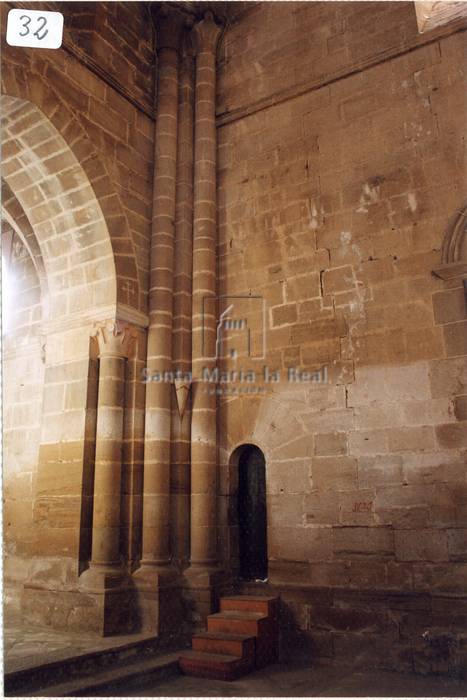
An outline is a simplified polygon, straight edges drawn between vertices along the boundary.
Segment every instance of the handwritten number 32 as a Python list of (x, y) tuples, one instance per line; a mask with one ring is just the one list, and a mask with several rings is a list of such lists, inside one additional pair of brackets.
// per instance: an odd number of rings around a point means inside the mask
[[(37, 22), (41, 24), (32, 35), (35, 36), (40, 40), (44, 39), (48, 33), (48, 29), (44, 29), (47, 23), (46, 17), (41, 16), (37, 18)], [(21, 25), (25, 31), (18, 33), (22, 36), (27, 36), (30, 32), (29, 25), (31, 22), (31, 17), (26, 15), (22, 15), (19, 20), (25, 22)]]

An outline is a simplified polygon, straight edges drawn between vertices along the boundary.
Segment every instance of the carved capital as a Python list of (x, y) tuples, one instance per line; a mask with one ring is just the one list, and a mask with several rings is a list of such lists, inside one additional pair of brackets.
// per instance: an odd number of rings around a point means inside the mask
[(201, 21), (194, 25), (192, 32), (193, 44), (195, 53), (208, 52), (215, 55), (221, 31), (221, 27), (218, 26), (214, 20), (214, 16), (212, 12), (208, 10)]
[(123, 358), (128, 358), (134, 343), (132, 342), (136, 337), (136, 332), (133, 326), (116, 321), (108, 321), (96, 327), (94, 333), (98, 346), (98, 351), (99, 357), (108, 356)]
[(164, 48), (171, 48), (178, 52), (180, 48), (181, 40), (185, 28), (191, 25), (187, 20), (186, 16), (176, 9), (163, 4), (155, 16), (156, 36), (157, 38), (156, 43), (158, 51)]

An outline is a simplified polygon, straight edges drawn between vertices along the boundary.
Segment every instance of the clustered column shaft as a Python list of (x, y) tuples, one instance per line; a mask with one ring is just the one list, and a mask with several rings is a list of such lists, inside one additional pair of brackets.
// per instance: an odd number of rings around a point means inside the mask
[(220, 29), (215, 23), (211, 12), (207, 12), (203, 20), (194, 27), (196, 64), (194, 177), (192, 339), (193, 393), (191, 451), (191, 566), (209, 568), (217, 564), (217, 531), (216, 527), (217, 493), (217, 443), (216, 414), (217, 398), (214, 387), (201, 381), (204, 369), (210, 369), (215, 365), (216, 335), (216, 156), (217, 150), (215, 116), (216, 70), (216, 52)]
[[(192, 373), (194, 384), (191, 415), (187, 400), (191, 382), (175, 379), (175, 394), (169, 381), (151, 381), (147, 382), (143, 503), (143, 553), (140, 571), (168, 572), (172, 556), (181, 563), (191, 551), (191, 566), (210, 568), (217, 563), (216, 501), (217, 495), (216, 395), (212, 387), (201, 381), (203, 369), (215, 365), (216, 333), (216, 153), (215, 100), (216, 52), (220, 30), (209, 11), (192, 31), (196, 60), (194, 143), (193, 138), (193, 74), (191, 58), (187, 50), (179, 72), (179, 42), (183, 23), (179, 12), (169, 11), (158, 22), (158, 81), (153, 219), (151, 256), (147, 368), (149, 376), (168, 374), (172, 371)], [(189, 469), (191, 457), (191, 494), (189, 494)], [(169, 533), (172, 518), (172, 539)]]
[(173, 370), (183, 376), (176, 383), (177, 394), (172, 415), (172, 503), (171, 518), (173, 526), (172, 535), (172, 554), (181, 563), (189, 557), (190, 497), (190, 460), (191, 412), (188, 400), (190, 384), (186, 379), (191, 371), (192, 253), (193, 221), (193, 95), (194, 91), (193, 58), (187, 37), (180, 65), (177, 181), (175, 227), (174, 296), (173, 301)]
[[(151, 243), (148, 344), (147, 365), (149, 374), (170, 372), (172, 368), (172, 313), (174, 261), (174, 231), (177, 149), (178, 89), (178, 52), (182, 23), (177, 14), (172, 13), (159, 19), (158, 79), (155, 145), (153, 219)], [(170, 563), (169, 535), (170, 531), (170, 452), (171, 430), (171, 385), (168, 381), (148, 382), (146, 390), (146, 425), (144, 467), (142, 566), (165, 567)]]

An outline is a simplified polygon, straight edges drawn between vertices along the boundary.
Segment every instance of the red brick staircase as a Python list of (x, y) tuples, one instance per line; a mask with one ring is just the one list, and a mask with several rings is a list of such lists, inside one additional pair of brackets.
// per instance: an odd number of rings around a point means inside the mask
[(274, 597), (241, 595), (220, 598), (220, 612), (207, 616), (207, 631), (194, 635), (192, 639), (192, 650), (183, 653), (179, 658), (179, 665), (184, 674), (205, 678), (232, 681), (256, 668), (261, 668), (277, 660), (278, 648), (278, 599)]

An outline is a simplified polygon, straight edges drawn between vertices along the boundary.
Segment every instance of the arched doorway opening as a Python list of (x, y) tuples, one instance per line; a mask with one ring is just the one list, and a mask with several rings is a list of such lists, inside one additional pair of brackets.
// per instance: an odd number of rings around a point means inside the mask
[(239, 542), (239, 570), (240, 578), (247, 581), (266, 580), (268, 570), (267, 539), (266, 473), (264, 454), (256, 445), (248, 444), (238, 448), (238, 492), (237, 507)]

